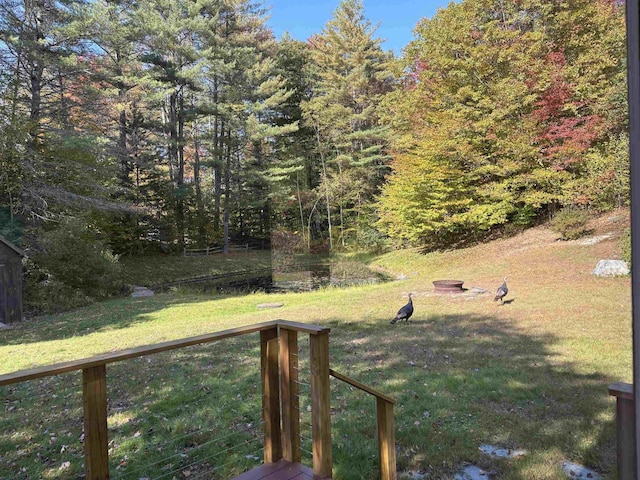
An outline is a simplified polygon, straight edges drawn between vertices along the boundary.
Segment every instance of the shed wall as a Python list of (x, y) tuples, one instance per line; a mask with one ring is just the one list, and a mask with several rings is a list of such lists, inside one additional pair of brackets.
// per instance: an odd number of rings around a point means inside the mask
[(0, 242), (0, 323), (10, 324), (18, 322), (22, 320), (22, 266), (21, 257), (14, 250)]

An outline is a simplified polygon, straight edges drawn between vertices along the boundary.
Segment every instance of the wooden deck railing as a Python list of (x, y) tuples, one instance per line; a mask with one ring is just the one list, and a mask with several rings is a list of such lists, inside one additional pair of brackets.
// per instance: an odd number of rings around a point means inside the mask
[(282, 461), (301, 463), (298, 366), (298, 333), (309, 334), (313, 472), (315, 479), (332, 478), (331, 423), (329, 377), (333, 376), (375, 396), (378, 403), (378, 430), (380, 445), (380, 467), (382, 480), (396, 480), (393, 414), (394, 400), (329, 368), (329, 328), (281, 320), (277, 320), (213, 333), (124, 350), (73, 361), (0, 375), (0, 387), (74, 371), (82, 370), (84, 420), (85, 477), (90, 480), (109, 480), (109, 463), (107, 417), (107, 365), (121, 361), (258, 332), (260, 336), (264, 464)]
[(633, 385), (628, 383), (614, 382), (609, 387), (609, 394), (616, 397), (616, 426), (617, 448), (617, 460), (618, 478), (622, 480), (635, 478), (636, 473), (635, 442), (635, 429), (634, 398)]
[(395, 440), (394, 414), (393, 411), (396, 401), (388, 396), (331, 369), (329, 371), (330, 375), (352, 386), (372, 395), (376, 398), (379, 451), (379, 459), (381, 479), (386, 480), (396, 480), (396, 463)]

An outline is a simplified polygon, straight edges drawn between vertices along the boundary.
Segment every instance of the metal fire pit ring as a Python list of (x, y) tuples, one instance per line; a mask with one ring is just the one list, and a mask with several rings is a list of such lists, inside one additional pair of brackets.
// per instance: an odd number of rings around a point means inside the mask
[(464, 281), (456, 280), (437, 280), (432, 282), (434, 286), (434, 293), (463, 293), (463, 286)]

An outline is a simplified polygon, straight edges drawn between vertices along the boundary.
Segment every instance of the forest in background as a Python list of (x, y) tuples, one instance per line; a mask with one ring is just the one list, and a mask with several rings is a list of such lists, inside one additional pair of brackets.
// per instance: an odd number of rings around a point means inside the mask
[(119, 289), (119, 256), (181, 253), (183, 248), (269, 240), (300, 251), (375, 250), (397, 246), (418, 246), (427, 249), (472, 242), (533, 225), (564, 207), (602, 212), (629, 203), (624, 3), (619, 0), (465, 0), (438, 11), (432, 19), (417, 19), (413, 39), (398, 58), (383, 48), (361, 0), (343, 0), (321, 32), (302, 43), (286, 35), (278, 41), (268, 26), (268, 7), (249, 0), (0, 0), (0, 233), (26, 251), (27, 294), (105, 296)]

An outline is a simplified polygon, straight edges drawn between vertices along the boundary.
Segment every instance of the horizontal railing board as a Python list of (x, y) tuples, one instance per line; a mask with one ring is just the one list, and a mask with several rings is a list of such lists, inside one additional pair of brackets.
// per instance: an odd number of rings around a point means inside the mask
[(177, 349), (200, 344), (210, 343), (224, 339), (280, 327), (315, 335), (329, 331), (329, 328), (283, 320), (276, 320), (267, 322), (240, 327), (223, 331), (143, 346), (103, 354), (82, 359), (8, 373), (0, 376), (0, 387), (21, 382), (70, 372), (130, 359)]
[(332, 376), (352, 386), (370, 394), (378, 398), (380, 398), (392, 404), (396, 404), (396, 400), (378, 391), (351, 378), (339, 373), (332, 369), (330, 369), (329, 372)]
[(620, 382), (614, 382), (609, 385), (608, 389), (610, 395), (620, 398), (631, 400), (634, 398), (634, 394), (633, 385), (631, 384)]
[(279, 327), (297, 331), (314, 335), (330, 332), (330, 328), (311, 324), (307, 324), (285, 320), (275, 320)]

